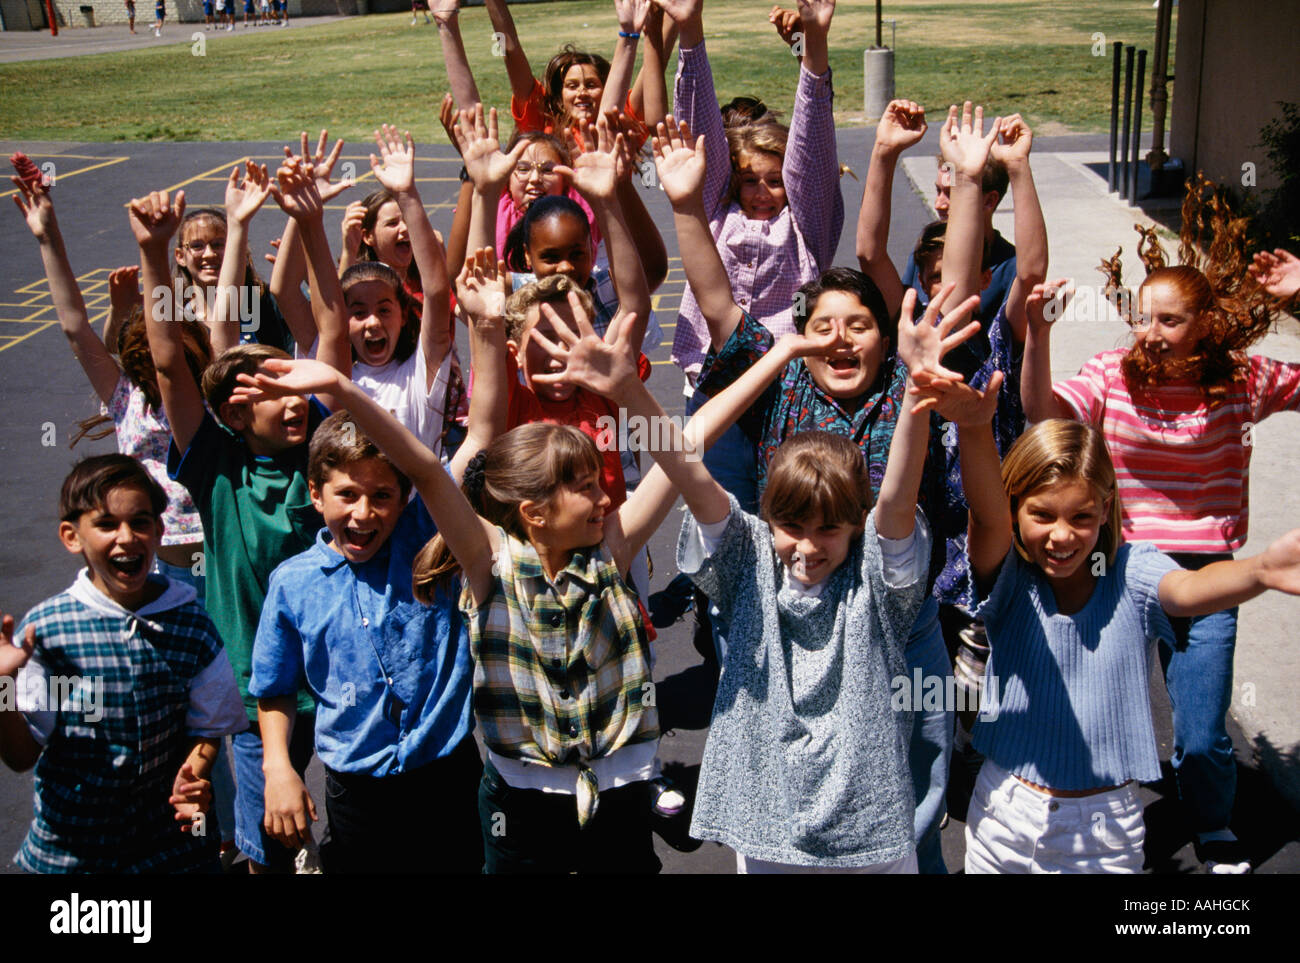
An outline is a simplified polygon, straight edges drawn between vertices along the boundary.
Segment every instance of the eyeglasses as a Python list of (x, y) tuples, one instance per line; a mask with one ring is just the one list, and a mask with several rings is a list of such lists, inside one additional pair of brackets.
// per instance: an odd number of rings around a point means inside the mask
[(225, 239), (220, 239), (206, 242), (202, 241), (195, 241), (187, 242), (182, 246), (193, 255), (202, 255), (206, 249), (210, 247), (215, 254), (223, 254), (225, 247)]
[(549, 177), (555, 175), (555, 169), (556, 165), (552, 163), (534, 164), (524, 161), (516, 164), (514, 168), (513, 173), (522, 179), (528, 179), (535, 170), (540, 177)]

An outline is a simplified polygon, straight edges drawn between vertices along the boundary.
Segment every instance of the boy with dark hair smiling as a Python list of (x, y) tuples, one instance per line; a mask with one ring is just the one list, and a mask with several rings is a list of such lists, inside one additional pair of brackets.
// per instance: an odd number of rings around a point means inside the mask
[[(265, 832), (291, 848), (309, 839), (316, 806), (291, 762), (290, 747), (294, 727), (310, 730), (311, 719), (296, 719), (294, 694), (304, 682), (319, 702), (314, 722), (317, 752), (326, 768), (327, 837), (320, 852), (326, 873), (480, 872), (483, 863), (477, 796), (482, 767), (471, 732), (471, 665), (467, 635), (452, 591), (437, 589), (429, 606), (416, 600), (411, 579), (415, 557), (437, 531), (421, 497), (408, 501), (413, 481), (397, 465), (418, 466), (429, 453), (386, 412), (348, 383), (350, 409), (327, 417), (311, 440), (308, 478), (311, 500), (326, 521), (313, 546), (283, 563), (272, 573), (254, 647), (250, 694), (257, 698), (265, 751)], [(475, 252), (457, 281), (458, 304), (469, 325), (475, 380), (468, 435), (448, 468), (459, 482), (471, 457), (500, 431), (504, 415), (505, 336), (502, 327), (503, 279), (491, 248)], [(245, 377), (238, 396), (273, 396), (293, 391), (294, 377), (331, 370), (313, 362), (275, 362), (262, 371), (281, 375), (277, 382)], [(438, 831), (413, 833), (398, 813), (413, 813)]]
[[(249, 403), (232, 398), (239, 374), (250, 374), (269, 358), (288, 358), (282, 350), (263, 345), (239, 345), (223, 353), (204, 373), (201, 392), (184, 360), (168, 282), (171, 241), (185, 212), (183, 191), (171, 199), (163, 191), (132, 201), (129, 220), (140, 249), (148, 340), (173, 441), (168, 464), (169, 474), (189, 489), (203, 521), (207, 604), (226, 645), (250, 722), (257, 723), (257, 700), (249, 695), (253, 642), (270, 574), (278, 564), (310, 546), (322, 521), (307, 491), (307, 442), (334, 399), (277, 398)], [(344, 300), (323, 227), (323, 201), (310, 163), (300, 158), (287, 158), (271, 191), (298, 225), (306, 257), (313, 312), (320, 330), (318, 357), (347, 374), (351, 365)], [(231, 740), (236, 776), (236, 845), (248, 856), (253, 873), (291, 870), (294, 856), (263, 833), (263, 764), (260, 732), (255, 725)], [(297, 768), (304, 771), (311, 757), (310, 726), (292, 753)], [(309, 714), (315, 710), (310, 691), (298, 691), (298, 711)]]
[(0, 677), (18, 690), (17, 710), (0, 710), (0, 758), (18, 772), (35, 765), (35, 818), (15, 861), (28, 872), (216, 872), (219, 834), (204, 823), (212, 792), (208, 776), (221, 738), (246, 727), (230, 665), (214, 626), (189, 585), (149, 574), (161, 536), (166, 494), (139, 463), (125, 454), (90, 457), (77, 464), (64, 482), (60, 498), (59, 537), (68, 551), (82, 556), (87, 566), (69, 589), (35, 606), (15, 632), (11, 615), (0, 620)]

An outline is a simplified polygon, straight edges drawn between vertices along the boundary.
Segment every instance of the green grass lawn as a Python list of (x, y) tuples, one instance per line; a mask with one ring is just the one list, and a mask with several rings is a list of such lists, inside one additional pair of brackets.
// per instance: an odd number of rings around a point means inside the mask
[[(84, 141), (215, 140), (277, 140), (301, 130), (328, 126), (332, 133), (357, 141), (384, 121), (407, 127), (422, 141), (443, 141), (435, 106), (447, 86), (435, 27), (411, 27), (406, 13), (353, 18), (332, 24), (225, 37), (210, 35), (205, 56), (195, 56), (186, 44), (75, 58), (0, 65), (4, 107), (0, 121), (0, 139)], [(1103, 130), (1108, 122), (1111, 59), (1093, 56), (1094, 35), (1153, 48), (1156, 12), (1149, 4), (1125, 0), (1082, 2), (923, 3), (900, 0), (884, 4), (885, 16), (897, 19), (896, 87), (898, 94), (921, 102), (933, 111), (966, 96), (985, 103), (993, 114), (1020, 110), (1041, 133)], [(720, 99), (753, 92), (789, 116), (795, 80), (794, 60), (766, 21), (766, 5), (752, 0), (712, 0), (706, 7), (706, 34)], [(565, 40), (609, 55), (618, 29), (610, 2), (571, 1), (513, 7), (520, 34), (537, 74)], [(862, 120), (862, 50), (874, 40), (874, 2), (841, 0), (831, 36), (839, 123)], [(485, 10), (473, 7), (460, 15), (467, 48), (485, 101), (504, 107), (509, 96), (504, 67), (492, 53), (491, 28)]]

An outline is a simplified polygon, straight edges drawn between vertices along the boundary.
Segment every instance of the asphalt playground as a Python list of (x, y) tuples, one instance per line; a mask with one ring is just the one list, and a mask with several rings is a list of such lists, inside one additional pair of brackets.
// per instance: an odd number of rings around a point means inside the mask
[[(73, 462), (82, 455), (113, 450), (112, 440), (67, 446), (78, 421), (98, 411), (92, 392), (59, 332), (35, 244), (16, 209), (6, 209), (7, 227), (0, 231), (0, 465), (4, 466), (0, 527), (7, 534), (0, 558), (0, 609), (18, 614), (69, 584), (79, 565), (55, 540), (58, 485)], [(185, 190), (188, 206), (220, 205), (228, 171), (248, 158), (270, 164), (282, 155), (282, 143), (132, 144), (4, 143), (4, 153), (21, 149), (56, 175), (54, 197), (70, 257), (94, 322), (100, 324), (108, 311), (107, 276), (111, 269), (138, 259), (127, 225), (125, 203), (150, 189)], [(651, 600), (658, 631), (657, 693), (664, 733), (660, 751), (667, 773), (689, 792), (695, 783), (712, 705), (711, 680), (692, 644), (693, 614), (666, 611), (658, 598)], [(1240, 778), (1236, 823), (1263, 874), (1300, 871), (1299, 819), (1257, 764), (1250, 740), (1229, 720), (1238, 751)], [(642, 188), (672, 256), (668, 279), (655, 295), (656, 314), (665, 332), (665, 344), (645, 346), (654, 368), (649, 384), (669, 414), (683, 414), (682, 378), (668, 358), (673, 324), (684, 283), (668, 206), (657, 188)], [(1169, 778), (1142, 788), (1148, 828), (1147, 863), (1152, 872), (1183, 874), (1197, 871)], [(687, 816), (658, 820), (656, 845), (667, 873), (731, 873), (736, 865), (729, 849), (689, 838)], [(448, 145), (417, 143), (417, 181), (435, 228), (449, 230), (460, 162)], [(31, 776), (5, 773), (0, 781), (0, 866), (15, 852), (32, 816)], [(896, 177), (891, 254), (899, 265), (931, 212), (907, 176)], [(343, 207), (371, 189), (367, 145), (352, 143), (345, 148), (341, 164), (352, 164), (359, 184), (329, 205), (326, 229), (336, 245)], [(659, 593), (676, 574), (673, 559), (678, 517), (674, 514), (652, 541), (652, 592)], [(862, 182), (847, 174), (841, 180), (847, 218), (836, 263), (854, 265), (853, 234)], [(270, 200), (251, 226), (252, 249), (258, 262), (282, 228), (283, 216)], [(839, 154), (859, 179), (865, 174), (870, 131), (854, 129), (839, 132)], [(1155, 678), (1152, 689), (1162, 759), (1172, 751), (1168, 709), (1163, 683)], [(1034, 153), (1094, 151), (1104, 144), (1096, 137), (1041, 138)], [(962, 867), (963, 825), (954, 818), (944, 832), (944, 856), (951, 870)], [(431, 105), (428, 125), (415, 136), (431, 137), (438, 124)], [(314, 763), (313, 789), (321, 792), (319, 766)], [(286, 131), (286, 143), (297, 143), (297, 131)]]

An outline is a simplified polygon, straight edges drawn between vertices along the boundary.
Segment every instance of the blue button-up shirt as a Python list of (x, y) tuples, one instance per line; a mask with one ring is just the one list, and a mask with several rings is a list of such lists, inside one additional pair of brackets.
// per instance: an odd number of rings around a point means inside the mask
[(304, 679), (317, 700), (316, 749), (323, 763), (334, 771), (379, 776), (412, 770), (449, 753), (471, 732), (471, 666), (467, 636), (456, 603), (459, 585), (438, 592), (433, 606), (421, 605), (412, 595), (412, 566), (416, 554), (436, 530), (420, 499), (414, 499), (405, 509), (387, 543), (367, 563), (353, 564), (331, 548), (329, 531), (322, 528), (313, 547), (281, 564), (272, 574), (254, 646), (251, 695), (264, 698), (293, 694)]

